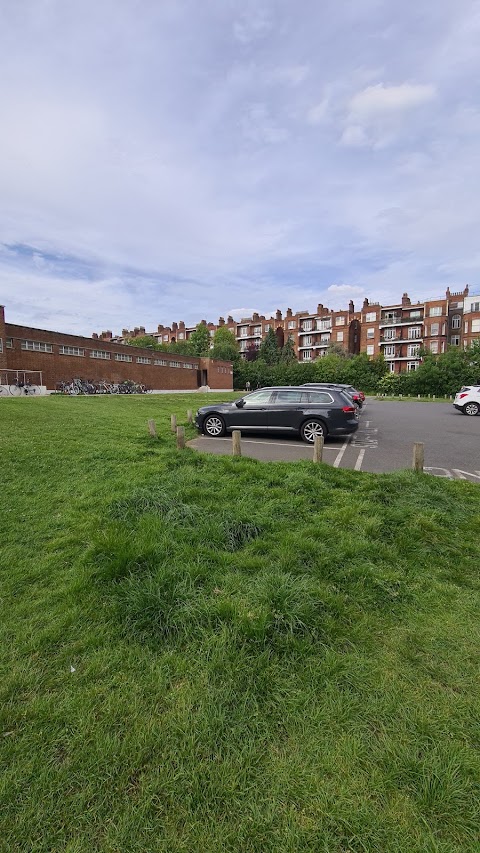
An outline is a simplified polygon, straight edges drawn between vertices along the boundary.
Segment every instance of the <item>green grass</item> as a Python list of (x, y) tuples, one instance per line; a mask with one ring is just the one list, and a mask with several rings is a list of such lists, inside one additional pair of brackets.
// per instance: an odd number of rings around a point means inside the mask
[(415, 396), (401, 395), (375, 395), (376, 400), (384, 401), (417, 402), (442, 403), (448, 402), (452, 403), (454, 397), (437, 395), (423, 396), (413, 395)]
[[(169, 427), (172, 411), (181, 419), (200, 397), (174, 395), (142, 398), (62, 398), (0, 401), (2, 496), (0, 507), (1, 557), (0, 850), (10, 853), (178, 853), (186, 851), (257, 853), (373, 853), (478, 851), (479, 801), (480, 489), (474, 485), (403, 472), (377, 476), (306, 463), (268, 463), (176, 451)], [(159, 440), (147, 435), (147, 418), (158, 421)]]

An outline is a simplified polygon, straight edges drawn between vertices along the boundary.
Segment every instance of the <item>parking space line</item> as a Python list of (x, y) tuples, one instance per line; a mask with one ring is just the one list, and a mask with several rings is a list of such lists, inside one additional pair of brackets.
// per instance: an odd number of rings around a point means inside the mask
[(350, 441), (350, 437), (345, 440), (345, 441), (335, 460), (333, 464), (333, 467), (338, 468), (340, 464), (344, 454)]
[(362, 469), (361, 468), (363, 460), (365, 453), (365, 449), (361, 449), (359, 452), (354, 468), (354, 470), (358, 471)]

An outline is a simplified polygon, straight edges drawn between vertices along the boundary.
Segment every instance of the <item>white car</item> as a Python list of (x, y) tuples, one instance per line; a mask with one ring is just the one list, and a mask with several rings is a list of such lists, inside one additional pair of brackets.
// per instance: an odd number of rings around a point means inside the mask
[(454, 407), (466, 415), (472, 416), (477, 415), (480, 411), (480, 385), (463, 386), (460, 391), (456, 395), (453, 403)]

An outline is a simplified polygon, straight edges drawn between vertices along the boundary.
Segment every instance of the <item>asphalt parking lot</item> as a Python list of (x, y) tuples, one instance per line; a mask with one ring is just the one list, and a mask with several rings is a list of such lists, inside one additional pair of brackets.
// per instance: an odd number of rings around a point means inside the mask
[[(368, 399), (361, 412), (359, 429), (354, 435), (344, 439), (327, 439), (324, 448), (323, 461), (336, 467), (379, 473), (411, 467), (413, 442), (423, 442), (425, 446), (425, 471), (432, 475), (454, 479), (464, 479), (480, 484), (480, 417), (467, 417), (456, 411), (450, 403), (393, 402)], [(242, 436), (242, 455), (265, 461), (292, 461), (312, 458), (312, 447), (290, 436), (268, 438), (249, 434)], [(202, 452), (231, 455), (231, 437), (215, 439), (200, 436), (189, 444)]]

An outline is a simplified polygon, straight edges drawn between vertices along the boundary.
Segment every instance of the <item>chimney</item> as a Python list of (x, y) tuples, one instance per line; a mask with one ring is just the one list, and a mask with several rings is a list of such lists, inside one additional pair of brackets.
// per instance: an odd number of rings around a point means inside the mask
[(405, 292), (402, 296), (402, 307), (406, 307), (411, 305), (411, 301), (408, 295), (409, 294)]
[(464, 295), (466, 298), (469, 294), (469, 285), (467, 284), (464, 289)]
[(201, 324), (206, 326), (207, 324), (206, 320), (204, 319), (203, 319), (199, 322), (201, 322)]
[(353, 300), (350, 300), (349, 303), (349, 309), (348, 307), (349, 314), (353, 314), (354, 312), (354, 305)]
[(98, 333), (93, 332), (92, 337), (94, 340), (98, 340), (99, 338), (99, 337)]
[(291, 308), (287, 308), (286, 317), (292, 317), (293, 315), (292, 310)]
[(179, 323), (179, 328), (183, 330), (185, 329), (185, 323), (182, 319)]
[(258, 322), (259, 320), (259, 314), (256, 312), (254, 312), (252, 316), (253, 323), (254, 322)]
[(365, 296), (362, 308), (362, 310), (366, 310), (369, 306), (369, 300)]
[(446, 297), (448, 300), (451, 296), (451, 292), (449, 287), (447, 287), (446, 292)]
[(227, 323), (229, 324), (233, 324), (234, 322), (234, 320), (232, 316), (230, 314), (227, 318)]
[(127, 329), (123, 329), (122, 332), (122, 337), (129, 337), (129, 330)]
[(324, 310), (324, 307), (322, 303), (319, 303), (317, 306), (317, 314), (322, 315)]
[(278, 309), (275, 316), (276, 321), (281, 321), (282, 319), (282, 312)]
[(174, 321), (172, 324), (172, 331), (175, 332), (177, 331), (178, 327), (178, 323)]

